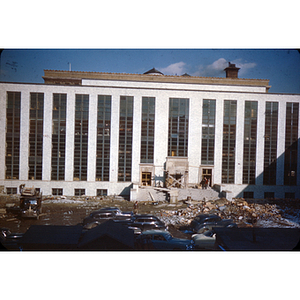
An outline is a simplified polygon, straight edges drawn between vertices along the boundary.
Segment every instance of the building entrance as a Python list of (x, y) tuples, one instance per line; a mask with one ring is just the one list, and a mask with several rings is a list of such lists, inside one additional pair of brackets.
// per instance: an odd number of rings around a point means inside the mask
[(211, 188), (212, 182), (212, 169), (203, 168), (202, 171), (202, 176), (201, 180), (205, 177), (207, 180), (208, 178), (208, 186), (210, 186)]
[(152, 173), (150, 172), (142, 172), (142, 185), (145, 186), (151, 186), (151, 181)]
[(171, 156), (172, 157), (167, 157), (165, 171), (165, 187), (170, 188), (187, 188), (188, 186), (189, 174), (189, 168), (188, 159), (187, 157), (183, 157)]

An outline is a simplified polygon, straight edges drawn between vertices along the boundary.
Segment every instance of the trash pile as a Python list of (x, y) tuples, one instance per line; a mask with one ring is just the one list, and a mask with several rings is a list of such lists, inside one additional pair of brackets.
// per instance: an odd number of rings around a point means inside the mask
[[(175, 210), (162, 210), (156, 215), (167, 225), (172, 225), (177, 227), (184, 226), (188, 226), (193, 219), (198, 215), (202, 213), (209, 214), (217, 214), (223, 219), (231, 219), (240, 227), (264, 227), (268, 222), (268, 226), (273, 227), (300, 227), (300, 208), (299, 201), (294, 201), (294, 208), (287, 208), (292, 203), (283, 201), (282, 199), (280, 203), (269, 204), (264, 201), (253, 203), (248, 202), (241, 198), (230, 201), (223, 198), (217, 200), (203, 201), (191, 201), (193, 200), (185, 201), (188, 207)], [(294, 218), (291, 218), (291, 214), (293, 214)], [(292, 222), (286, 219), (292, 219)]]

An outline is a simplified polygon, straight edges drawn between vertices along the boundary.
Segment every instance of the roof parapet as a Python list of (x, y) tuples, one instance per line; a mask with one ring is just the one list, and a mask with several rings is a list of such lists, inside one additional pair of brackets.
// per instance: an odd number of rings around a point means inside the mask
[(251, 86), (255, 86), (266, 87), (266, 91), (268, 91), (270, 87), (268, 79), (250, 79), (225, 77), (208, 77), (168, 75), (163, 75), (162, 72), (160, 76), (151, 73), (145, 74), (114, 73), (97, 72), (77, 71), (49, 70), (44, 70), (44, 74), (43, 78), (45, 84), (55, 84), (78, 85), (82, 85), (82, 79), (109, 80), (131, 81), (154, 82), (180, 83), (195, 84), (211, 84), (230, 85)]

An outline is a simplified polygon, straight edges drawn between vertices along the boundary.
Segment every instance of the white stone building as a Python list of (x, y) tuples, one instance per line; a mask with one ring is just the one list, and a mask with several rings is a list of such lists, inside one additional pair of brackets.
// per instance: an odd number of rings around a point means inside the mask
[(224, 78), (193, 77), (186, 74), (179, 76), (166, 76), (154, 69), (142, 74), (125, 74), (45, 70), (44, 84), (0, 82), (0, 183), (8, 193), (17, 193), (21, 183), (41, 189), (43, 195), (129, 195), (133, 184), (184, 188), (199, 185), (204, 176), (209, 179), (210, 185), (218, 189), (231, 191), (233, 197), (265, 198), (300, 198), (300, 140), (299, 111), (300, 95), (269, 93), (269, 80), (237, 78), (238, 68), (230, 63)]

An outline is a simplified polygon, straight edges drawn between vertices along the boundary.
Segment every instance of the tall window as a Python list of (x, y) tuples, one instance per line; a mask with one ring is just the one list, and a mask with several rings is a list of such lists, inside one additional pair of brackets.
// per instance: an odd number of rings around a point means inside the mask
[(133, 96), (120, 96), (120, 108), (119, 131), (119, 147), (118, 170), (118, 181), (131, 181), (132, 149), (132, 141), (133, 119)]
[(20, 143), (20, 114), (21, 96), (21, 92), (7, 92), (6, 115), (6, 175), (5, 179), (19, 179), (19, 165)]
[(299, 107), (299, 103), (286, 103), (286, 123), (285, 146), (285, 156), (284, 179), (284, 185), (297, 185), (297, 164), (298, 142), (298, 125)]
[(155, 98), (153, 97), (143, 97), (142, 100), (142, 114), (141, 137), (141, 155), (140, 159), (141, 163), (153, 163), (154, 151), (154, 141), (155, 107)]
[(97, 145), (96, 168), (96, 180), (101, 181), (109, 181), (110, 152), (110, 140), (111, 118), (111, 96), (98, 95), (98, 101), (97, 124)]
[(43, 146), (43, 122), (44, 100), (44, 93), (30, 93), (30, 121), (29, 144), (29, 172), (28, 174), (29, 180), (42, 180), (42, 168)]
[(278, 117), (278, 102), (266, 102), (265, 123), (265, 130), (264, 153), (264, 164), (263, 183), (266, 185), (276, 185), (276, 171), (277, 163), (276, 165), (277, 155), (277, 139)]
[(216, 101), (214, 100), (203, 100), (203, 104), (202, 127), (202, 139), (201, 160), (201, 164), (206, 165), (213, 165), (214, 163), (214, 156), (215, 134), (215, 117)]
[(222, 161), (222, 183), (234, 183), (235, 175), (235, 154), (236, 132), (236, 123), (237, 101), (235, 100), (224, 100), (224, 110), (223, 133), (223, 138)]
[(87, 180), (87, 168), (88, 146), (88, 130), (89, 108), (89, 95), (84, 95), (76, 94), (75, 117), (75, 130), (74, 153), (74, 180)]
[(168, 156), (181, 156), (186, 157), (188, 154), (188, 137), (189, 115), (189, 99), (171, 98), (169, 100), (169, 123), (168, 146)]
[(257, 108), (258, 104), (257, 101), (245, 101), (245, 107), (244, 130), (244, 145), (243, 168), (243, 184), (255, 184), (256, 157), (257, 123)]
[(53, 103), (52, 134), (52, 165), (51, 180), (64, 180), (65, 164), (65, 156), (66, 134), (66, 100), (67, 94), (53, 94)]

